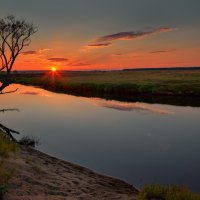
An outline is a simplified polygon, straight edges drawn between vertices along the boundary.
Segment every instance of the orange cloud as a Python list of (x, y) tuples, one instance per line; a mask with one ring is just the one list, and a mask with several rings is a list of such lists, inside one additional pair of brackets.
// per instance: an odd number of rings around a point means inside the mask
[(42, 48), (44, 49), (39, 49), (39, 53), (47, 52), (48, 51), (52, 51), (52, 49), (48, 48)]
[(40, 49), (36, 51), (37, 50), (31, 50), (22, 52), (21, 55), (33, 55), (38, 54), (42, 55), (46, 53), (44, 52), (50, 51), (53, 49), (44, 48), (46, 49)]

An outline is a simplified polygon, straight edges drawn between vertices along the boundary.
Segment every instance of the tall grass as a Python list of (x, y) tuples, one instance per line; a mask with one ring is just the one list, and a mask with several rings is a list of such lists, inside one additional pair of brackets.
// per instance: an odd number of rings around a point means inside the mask
[(4, 164), (6, 159), (8, 159), (11, 154), (17, 151), (17, 147), (15, 143), (11, 141), (1, 132), (0, 133), (0, 200), (5, 193), (7, 191), (8, 185), (9, 180), (13, 177), (14, 173), (14, 170), (9, 170), (5, 168)]
[(137, 200), (200, 200), (200, 196), (191, 192), (188, 188), (184, 187), (176, 186), (171, 186), (153, 185), (147, 185), (142, 189), (137, 198)]
[(154, 95), (189, 96), (200, 96), (200, 70), (194, 70), (180, 71), (182, 70), (170, 71), (159, 70), (157, 71), (129, 71), (131, 72), (123, 71), (99, 72), (65, 72), (55, 73), (54, 75), (48, 74), (19, 74), (12, 78), (13, 82), (18, 83), (34, 85), (57, 91), (66, 91), (70, 92), (75, 91), (83, 93), (91, 92), (95, 92), (111, 94), (133, 95), (137, 94), (142, 95)]

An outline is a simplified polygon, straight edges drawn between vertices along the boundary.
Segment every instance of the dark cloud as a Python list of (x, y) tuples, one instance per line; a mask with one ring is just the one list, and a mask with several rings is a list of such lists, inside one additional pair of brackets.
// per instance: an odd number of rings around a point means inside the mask
[(25, 91), (19, 94), (33, 95), (39, 95), (40, 93), (39, 92), (29, 91)]
[(93, 43), (89, 44), (88, 47), (104, 47), (109, 46), (111, 45), (113, 41), (120, 40), (132, 40), (134, 39), (146, 37), (151, 35), (158, 34), (163, 32), (167, 32), (175, 30), (174, 28), (163, 27), (161, 28), (153, 29), (146, 31), (139, 31), (121, 32), (109, 35), (104, 36), (96, 39)]
[(65, 62), (69, 60), (70, 59), (64, 58), (60, 58), (54, 57), (52, 58), (48, 58), (47, 60), (54, 62)]
[(47, 51), (51, 51), (53, 49), (49, 49), (45, 48), (47, 49), (40, 49), (37, 51), (33, 50), (21, 52), (23, 53), (20, 54), (25, 55), (29, 55), (40, 54)]
[(115, 53), (117, 54), (112, 54), (112, 56), (123, 56), (125, 54), (119, 53)]
[(176, 49), (172, 49), (168, 50), (161, 50), (149, 52), (152, 54), (163, 53), (167, 53), (176, 51)]
[(37, 54), (37, 51), (31, 50), (33, 51), (27, 51), (20, 53), (23, 55), (30, 55)]
[(96, 40), (98, 41), (105, 41), (122, 40), (129, 40), (138, 38), (151, 35), (154, 34), (163, 33), (161, 32), (166, 32), (174, 30), (173, 28), (158, 28), (153, 30), (147, 31), (138, 31), (134, 32), (136, 31), (128, 32), (121, 32), (114, 34), (101, 37)]
[(109, 46), (113, 43), (107, 42), (109, 43), (96, 43), (88, 45), (87, 47), (104, 47)]
[(75, 62), (73, 63), (68, 63), (68, 66), (86, 66), (91, 65), (89, 63), (79, 62)]

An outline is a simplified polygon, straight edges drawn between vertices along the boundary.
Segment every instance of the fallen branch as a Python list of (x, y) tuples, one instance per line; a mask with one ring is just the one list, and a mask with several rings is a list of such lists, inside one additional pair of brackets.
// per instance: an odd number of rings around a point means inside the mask
[(19, 134), (21, 134), (19, 132), (6, 127), (7, 126), (5, 126), (1, 124), (0, 125), (0, 130), (2, 130), (4, 134), (5, 133), (12, 141), (17, 142), (17, 141), (12, 135), (12, 133)]
[(0, 110), (0, 112), (4, 112), (2, 113), (9, 111), (15, 111), (19, 112), (19, 109), (14, 108), (12, 109), (4, 109)]

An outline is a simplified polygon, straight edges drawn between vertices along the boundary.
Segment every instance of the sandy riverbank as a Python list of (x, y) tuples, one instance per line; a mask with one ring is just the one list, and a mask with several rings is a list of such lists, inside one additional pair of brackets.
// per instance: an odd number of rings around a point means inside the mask
[(138, 191), (132, 186), (123, 181), (110, 177), (99, 174), (89, 169), (55, 158), (33, 149), (22, 147), (20, 147), (15, 157), (10, 159), (6, 164), (8, 168), (14, 168), (16, 172), (14, 177), (11, 181), (9, 190), (4, 200), (75, 200), (99, 200), (103, 199), (108, 200), (134, 200)]

